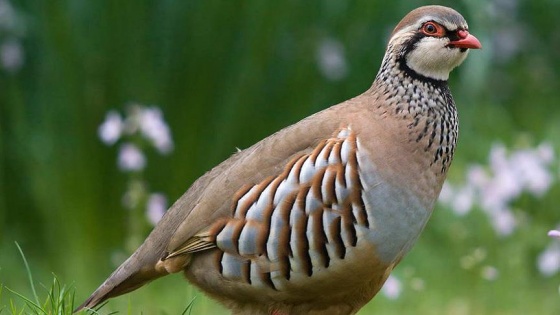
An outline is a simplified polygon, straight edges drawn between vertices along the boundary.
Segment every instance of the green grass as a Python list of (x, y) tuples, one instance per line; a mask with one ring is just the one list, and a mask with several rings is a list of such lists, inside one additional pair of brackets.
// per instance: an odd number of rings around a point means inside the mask
[(36, 287), (31, 269), (25, 256), (19, 244), (15, 243), (20, 254), (24, 264), (31, 292), (31, 297), (0, 284), (0, 301), (2, 301), (7, 294), (7, 305), (0, 304), (0, 314), (6, 313), (13, 314), (32, 314), (39, 315), (43, 314), (48, 315), (58, 315), (71, 314), (74, 307), (75, 295), (75, 289), (71, 286), (63, 285), (54, 274), (50, 286), (45, 286), (41, 285), (42, 290), (38, 291)]
[(0, 314), (5, 312), (5, 311), (11, 314), (34, 314), (38, 315), (43, 314), (57, 314), (61, 315), (66, 314), (71, 314), (74, 306), (74, 302), (75, 292), (73, 288), (62, 285), (55, 275), (51, 284), (50, 287), (44, 287), (45, 293), (46, 296), (41, 299), (37, 296), (29, 297), (5, 287), (6, 292), (12, 296), (8, 298), (9, 306), (5, 306), (0, 310)]
[[(76, 288), (72, 285), (66, 285), (62, 283), (57, 276), (53, 274), (50, 285), (40, 285), (39, 290), (36, 285), (31, 268), (20, 245), (16, 242), (15, 244), (21, 256), (29, 285), (29, 293), (21, 293), (15, 290), (9, 288), (0, 283), (0, 314), (7, 314), (18, 315), (22, 314), (45, 315), (67, 315), (72, 314), (73, 310), (79, 305), (75, 300)], [(81, 310), (80, 314), (87, 314), (91, 315), (102, 314), (118, 314), (122, 313), (129, 314), (136, 314), (129, 305), (126, 312), (120, 312), (114, 311), (106, 313), (103, 309), (107, 303), (107, 301), (94, 309)], [(181, 313), (181, 315), (191, 315), (195, 303), (196, 297), (193, 297)]]
[[(15, 244), (21, 255), (26, 271), (27, 279), (29, 283), (29, 293), (22, 293), (0, 284), (0, 314), (5, 314), (18, 315), (22, 314), (45, 315), (71, 315), (78, 304), (75, 299), (76, 291), (74, 285), (66, 285), (61, 283), (57, 276), (53, 274), (50, 285), (41, 285), (38, 290), (33, 278), (33, 274), (26, 258), (18, 243)], [(129, 304), (125, 311), (109, 311), (105, 312), (104, 308), (108, 302), (104, 302), (99, 306), (94, 309), (81, 310), (80, 314), (86, 314), (91, 315), (104, 314), (108, 315), (115, 314), (137, 314), (136, 310)], [(195, 304), (196, 296), (193, 297), (180, 314), (183, 315), (191, 315)], [(152, 312), (146, 312), (148, 315)], [(140, 313), (145, 313), (141, 310)]]
[[(32, 281), (32, 274), (28, 273), (29, 279), (33, 293), (29, 296), (19, 292), (12, 290), (0, 284), (0, 314), (5, 314), (18, 315), (22, 314), (45, 315), (70, 315), (77, 306), (75, 298), (75, 287), (62, 284), (55, 274), (49, 287), (44, 285), (36, 296), (35, 286)], [(133, 307), (129, 304), (127, 307), (120, 311), (104, 311), (108, 302), (106, 302), (92, 310), (90, 309), (79, 312), (79, 314), (97, 315), (126, 314), (152, 314), (152, 312), (137, 311), (137, 307)], [(194, 296), (180, 314), (183, 315), (191, 315), (195, 306), (196, 296)], [(158, 313), (165, 314), (176, 314), (174, 313), (168, 313), (160, 309)], [(158, 297), (153, 297), (155, 302)]]

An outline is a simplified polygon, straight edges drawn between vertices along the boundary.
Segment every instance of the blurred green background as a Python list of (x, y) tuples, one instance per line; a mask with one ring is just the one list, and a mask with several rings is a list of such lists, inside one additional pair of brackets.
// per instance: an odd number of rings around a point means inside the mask
[[(174, 151), (166, 157), (146, 150), (148, 165), (142, 175), (151, 190), (164, 192), (173, 203), (195, 179), (240, 148), (245, 148), (268, 135), (308, 115), (359, 94), (370, 86), (381, 62), (388, 35), (401, 18), (413, 8), (430, 3), (422, 1), (362, 1), (164, 0), (158, 1), (0, 0), (0, 41), (3, 66), (0, 73), (0, 284), (26, 294), (30, 292), (25, 269), (14, 242), (19, 242), (29, 260), (36, 283), (50, 284), (54, 272), (63, 283), (74, 286), (80, 303), (109, 275), (121, 259), (126, 236), (127, 213), (121, 201), (131, 175), (121, 172), (116, 164), (117, 146), (105, 146), (99, 139), (96, 131), (110, 109), (122, 111), (130, 101), (160, 107), (173, 134)], [(461, 216), (447, 206), (439, 205), (419, 242), (395, 272), (398, 295), (380, 294), (359, 314), (560, 314), (559, 275), (555, 266), (560, 264), (554, 242), (545, 233), (560, 223), (558, 159), (555, 155), (549, 169), (553, 182), (543, 195), (522, 193), (509, 204), (518, 223), (512, 234), (499, 236), (485, 212), (476, 208)], [(450, 84), (461, 116), (460, 140), (449, 181), (461, 184), (471, 163), (486, 165), (493, 143), (500, 142), (511, 151), (546, 143), (560, 152), (560, 1), (554, 0), (439, 1), (460, 11), (469, 22), (471, 32), (481, 40), (484, 49), (471, 52), (467, 61), (451, 75)], [(196, 296), (193, 313), (226, 312), (176, 275), (159, 280), (131, 294), (113, 300), (102, 310), (150, 314), (178, 314)], [(551, 251), (552, 273), (539, 270), (539, 258), (547, 248)], [(0, 307), (11, 297), (4, 292)]]

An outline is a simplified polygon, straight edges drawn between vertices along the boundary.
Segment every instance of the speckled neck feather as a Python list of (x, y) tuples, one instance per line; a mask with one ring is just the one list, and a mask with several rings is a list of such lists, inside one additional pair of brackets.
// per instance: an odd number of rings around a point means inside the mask
[(445, 173), (452, 161), (458, 136), (459, 124), (455, 103), (446, 81), (428, 78), (417, 73), (406, 65), (405, 55), (398, 53), (395, 48), (389, 45), (380, 69), (370, 90), (387, 98), (383, 105), (390, 107), (395, 117), (405, 121), (413, 136), (410, 140), (416, 142), (427, 140), (424, 151), (433, 151), (433, 164), (441, 165), (441, 172)]

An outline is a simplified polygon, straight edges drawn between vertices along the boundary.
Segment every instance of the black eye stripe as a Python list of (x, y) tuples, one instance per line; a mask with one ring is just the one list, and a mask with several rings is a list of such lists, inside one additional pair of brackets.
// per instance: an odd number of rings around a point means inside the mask
[(459, 30), (461, 30), (462, 29), (457, 29), (453, 31), (450, 31), (446, 30), (446, 38), (447, 36), (450, 40), (451, 41), (455, 41), (460, 39), (459, 35), (458, 34)]

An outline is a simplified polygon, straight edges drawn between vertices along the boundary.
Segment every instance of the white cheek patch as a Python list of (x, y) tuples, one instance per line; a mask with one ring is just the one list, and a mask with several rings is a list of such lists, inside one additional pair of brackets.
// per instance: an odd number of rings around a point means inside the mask
[(426, 37), (416, 43), (415, 47), (407, 54), (406, 58), (407, 66), (419, 74), (437, 80), (447, 80), (450, 72), (452, 70), (463, 62), (467, 56), (468, 51), (463, 51), (459, 49), (447, 47), (448, 40), (444, 38)]

